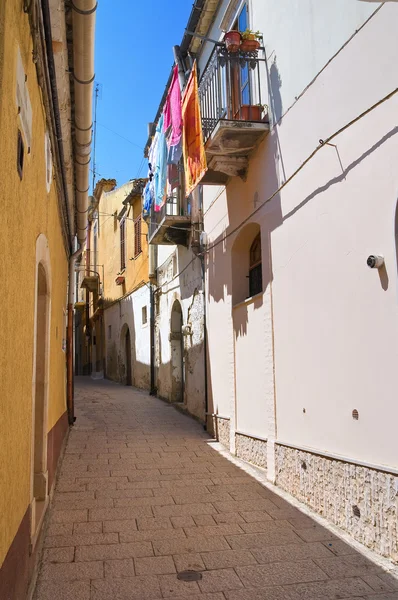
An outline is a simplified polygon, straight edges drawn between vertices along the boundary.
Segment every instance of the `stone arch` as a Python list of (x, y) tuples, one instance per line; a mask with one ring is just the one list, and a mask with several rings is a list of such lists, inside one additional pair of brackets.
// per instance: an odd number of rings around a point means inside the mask
[(183, 316), (181, 302), (177, 299), (175, 299), (172, 306), (170, 322), (171, 365), (171, 400), (174, 402), (184, 402), (184, 346), (182, 329), (183, 323)]
[(35, 280), (33, 364), (32, 387), (32, 446), (31, 469), (31, 537), (36, 537), (40, 529), (48, 502), (48, 473), (47, 450), (48, 416), (49, 375), (50, 339), (51, 309), (51, 266), (48, 242), (44, 234), (40, 234), (36, 242), (36, 257)]
[(132, 353), (132, 342), (130, 329), (127, 323), (124, 323), (121, 329), (120, 338), (120, 353), (119, 374), (120, 380), (123, 385), (130, 386), (133, 384), (133, 376)]
[(260, 239), (260, 249), (261, 247), (261, 231), (260, 226), (257, 222), (252, 222), (243, 227), (234, 241), (231, 252), (232, 268), (232, 304), (235, 305), (250, 297), (250, 275), (252, 266), (251, 263), (251, 251), (256, 240)]

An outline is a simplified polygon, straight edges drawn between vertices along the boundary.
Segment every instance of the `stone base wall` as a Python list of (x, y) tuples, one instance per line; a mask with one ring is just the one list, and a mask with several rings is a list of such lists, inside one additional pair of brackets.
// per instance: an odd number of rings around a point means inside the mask
[(216, 415), (210, 417), (211, 420), (211, 432), (217, 440), (225, 446), (229, 451), (230, 447), (230, 420)]
[(276, 444), (276, 484), (309, 506), (331, 522), (348, 532), (353, 538), (386, 557), (398, 562), (398, 477), (378, 470), (325, 457), (301, 450)]
[(235, 433), (235, 450), (236, 456), (259, 467), (266, 469), (267, 467), (267, 441), (239, 433)]

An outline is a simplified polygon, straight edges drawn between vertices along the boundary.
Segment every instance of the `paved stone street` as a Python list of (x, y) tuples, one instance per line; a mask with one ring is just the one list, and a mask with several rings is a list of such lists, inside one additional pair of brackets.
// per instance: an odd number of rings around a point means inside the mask
[[(161, 401), (131, 388), (81, 378), (77, 380), (76, 397), (77, 422), (71, 433), (57, 486), (45, 539), (42, 561), (35, 600), (155, 600), (163, 598), (179, 600), (287, 600), (338, 599), (398, 600), (398, 582), (391, 575), (257, 481), (214, 449), (209, 437), (198, 423)], [(200, 572), (200, 580), (180, 581), (176, 574), (187, 570)]]

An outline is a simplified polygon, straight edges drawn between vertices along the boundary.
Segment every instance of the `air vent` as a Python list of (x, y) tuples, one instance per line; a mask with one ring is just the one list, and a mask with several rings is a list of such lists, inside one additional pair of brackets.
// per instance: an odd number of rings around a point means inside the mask
[(354, 409), (352, 412), (352, 417), (354, 420), (358, 420), (359, 418), (359, 413), (357, 409)]
[(361, 515), (359, 507), (357, 505), (353, 505), (352, 508), (354, 516), (360, 518)]
[(197, 581), (202, 579), (202, 573), (196, 571), (189, 570), (185, 571), (184, 571), (177, 574), (177, 579), (179, 580), (188, 582), (193, 581)]

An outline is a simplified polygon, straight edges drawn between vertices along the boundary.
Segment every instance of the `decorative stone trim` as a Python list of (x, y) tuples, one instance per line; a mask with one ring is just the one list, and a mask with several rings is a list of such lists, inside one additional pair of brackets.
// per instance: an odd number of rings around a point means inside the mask
[(236, 456), (259, 467), (266, 469), (267, 467), (267, 440), (248, 435), (240, 432), (235, 432), (235, 450)]
[(219, 415), (214, 414), (212, 415), (208, 415), (208, 420), (211, 420), (211, 431), (215, 438), (221, 443), (229, 450), (230, 446), (230, 417), (223, 417)]
[(395, 561), (398, 561), (398, 535), (397, 531), (398, 515), (398, 477), (373, 468), (347, 462), (276, 443), (275, 447), (276, 463), (276, 484), (309, 506), (331, 522), (345, 530), (355, 539), (375, 551)]

